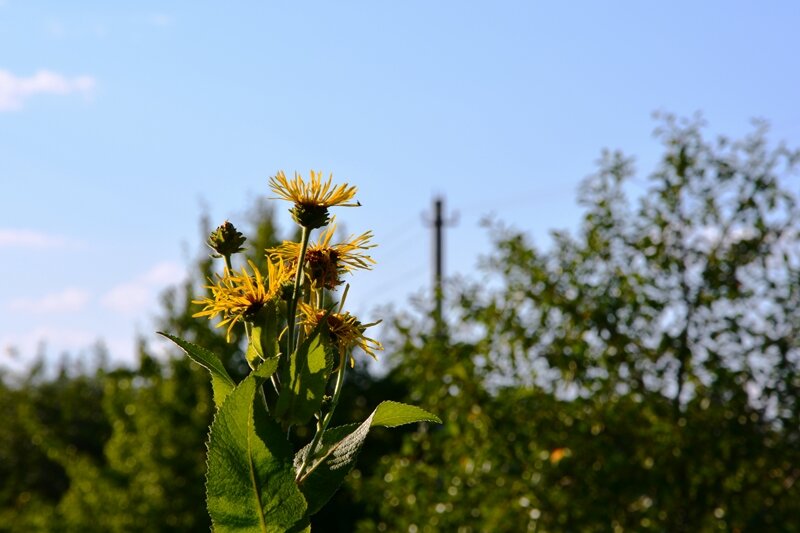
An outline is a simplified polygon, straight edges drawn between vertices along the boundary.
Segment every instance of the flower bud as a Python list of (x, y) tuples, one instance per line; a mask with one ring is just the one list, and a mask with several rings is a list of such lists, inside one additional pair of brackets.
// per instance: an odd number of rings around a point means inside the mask
[(229, 257), (234, 254), (244, 250), (243, 245), (246, 239), (229, 221), (226, 221), (214, 230), (209, 237), (207, 243), (216, 253), (213, 257)]
[(319, 228), (328, 224), (329, 220), (329, 212), (327, 207), (318, 205), (311, 205), (297, 204), (289, 210), (295, 222), (301, 226), (311, 230)]

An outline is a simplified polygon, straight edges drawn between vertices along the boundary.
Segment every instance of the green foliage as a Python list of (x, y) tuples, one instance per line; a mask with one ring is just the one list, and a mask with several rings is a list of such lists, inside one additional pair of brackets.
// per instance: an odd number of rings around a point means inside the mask
[(54, 379), (43, 375), (43, 366), (35, 366), (22, 382), (0, 379), (0, 410), (3, 422), (0, 426), (0, 531), (47, 531), (56, 521), (56, 504), (71, 482), (68, 473), (52, 455), (47, 453), (46, 445), (56, 436), (68, 445), (66, 453), (100, 454), (102, 449), (102, 441), (107, 438), (111, 430), (102, 410), (102, 385), (92, 376), (72, 376), (64, 365)]
[[(202, 449), (196, 449), (196, 439), (203, 439), (212, 402), (204, 374), (176, 361), (164, 369), (156, 362), (143, 357), (139, 370), (129, 371), (99, 372), (94, 381), (102, 386), (102, 402), (94, 412), (111, 423), (111, 433), (105, 439), (94, 437), (96, 444), (102, 446), (101, 451), (92, 453), (75, 448), (68, 434), (43, 422), (42, 417), (28, 417), (28, 433), (47, 455), (65, 471), (69, 480), (68, 487), (51, 510), (52, 522), (41, 529), (49, 531), (127, 531), (141, 529), (168, 530), (206, 527), (207, 520), (193, 511), (190, 501), (203, 495)], [(15, 530), (25, 531), (26, 509)], [(74, 431), (84, 430), (78, 425)]]
[(371, 422), (370, 427), (380, 426), (387, 427), (397, 427), (402, 425), (420, 422), (427, 422), (441, 424), (442, 422), (440, 418), (418, 407), (397, 402), (391, 401), (383, 401), (376, 409), (371, 417)]
[(800, 159), (798, 152), (768, 146), (761, 127), (743, 141), (705, 141), (699, 122), (679, 122), (667, 117), (658, 132), (666, 152), (635, 207), (626, 198), (633, 174), (631, 161), (618, 154), (605, 154), (600, 171), (585, 182), (580, 199), (586, 211), (579, 233), (553, 232), (553, 245), (544, 251), (531, 244), (523, 233), (492, 225), (497, 248), (484, 266), (494, 282), (460, 286), (454, 298), (452, 326), (445, 336), (429, 335), (430, 324), (401, 319), (394, 348), (405, 356), (395, 372), (407, 382), (411, 397), (445, 414), (443, 428), (409, 435), (400, 452), (384, 459), (361, 493), (373, 518), (362, 519), (359, 530), (476, 531), (655, 531), (766, 530), (797, 531), (800, 417), (800, 315), (800, 217), (796, 197), (784, 187)]
[[(442, 423), (439, 418), (420, 408), (392, 401), (383, 401), (363, 423), (347, 425), (329, 429), (322, 437), (316, 466), (309, 474), (299, 480), (300, 487), (308, 502), (310, 515), (319, 511), (338, 489), (355, 465), (356, 460), (370, 429), (376, 426), (392, 427), (421, 422)], [(297, 469), (305, 461), (311, 448), (310, 444), (297, 452), (294, 463)]]
[(211, 425), (208, 460), (208, 508), (216, 531), (275, 532), (297, 531), (306, 527), (301, 523), (305, 518), (306, 502), (294, 481), (293, 453), (277, 422), (268, 416), (256, 392), (263, 380), (252, 373), (237, 386), (222, 406)]
[(299, 347), (297, 351), (290, 355), (283, 381), (285, 385), (281, 391), (276, 406), (276, 416), (286, 421), (290, 424), (306, 424), (321, 408), (329, 377), (333, 368), (333, 355), (328, 334), (323, 322)]

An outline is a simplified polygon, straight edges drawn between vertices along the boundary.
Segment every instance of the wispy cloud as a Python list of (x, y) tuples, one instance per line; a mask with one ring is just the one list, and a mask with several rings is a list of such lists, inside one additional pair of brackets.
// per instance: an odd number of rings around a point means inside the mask
[[(47, 361), (51, 363), (57, 361), (51, 357), (64, 354), (81, 355), (94, 348), (100, 339), (97, 333), (80, 328), (51, 325), (40, 325), (28, 330), (22, 330), (9, 334), (0, 334), (0, 368), (4, 368), (24, 375), (39, 355), (48, 356)], [(130, 347), (126, 351), (120, 352), (126, 355), (131, 351)], [(129, 340), (128, 346), (133, 345)]]
[(32, 96), (45, 94), (58, 95), (81, 94), (88, 97), (95, 88), (96, 82), (92, 76), (81, 76), (69, 77), (47, 70), (40, 70), (30, 77), (23, 77), (17, 76), (8, 71), (0, 69), (0, 112), (18, 110), (23, 108), (26, 100)]
[(82, 242), (71, 238), (59, 235), (46, 233), (39, 231), (26, 229), (8, 228), (0, 228), (0, 248), (6, 248), (11, 247), (41, 249), (51, 248), (74, 248), (83, 246)]
[(57, 349), (66, 351), (83, 349), (92, 344), (98, 339), (97, 333), (80, 329), (58, 326), (42, 325), (29, 330), (0, 336), (0, 349), (6, 352), (14, 352), (22, 354), (32, 355), (37, 352), (38, 345), (44, 342), (52, 342)]
[(65, 33), (65, 27), (63, 23), (59, 20), (55, 19), (49, 19), (45, 24), (45, 32), (50, 36), (55, 38), (59, 38), (64, 37)]
[(107, 292), (101, 299), (102, 305), (108, 309), (121, 313), (131, 315), (146, 311), (154, 302), (158, 291), (167, 285), (181, 281), (186, 275), (185, 268), (173, 262), (163, 262), (155, 265), (150, 269), (133, 280), (117, 285)]
[(172, 18), (168, 15), (161, 13), (156, 13), (149, 16), (149, 21), (152, 25), (160, 27), (166, 27), (172, 25)]
[(11, 311), (19, 311), (33, 313), (48, 313), (71, 312), (77, 312), (85, 309), (90, 297), (87, 291), (77, 288), (67, 288), (62, 291), (45, 295), (39, 298), (21, 298), (15, 299), (9, 302), (8, 307)]

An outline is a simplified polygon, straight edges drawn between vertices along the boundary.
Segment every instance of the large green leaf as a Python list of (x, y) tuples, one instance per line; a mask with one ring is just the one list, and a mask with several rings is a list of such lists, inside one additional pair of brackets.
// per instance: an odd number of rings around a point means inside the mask
[(211, 427), (208, 449), (207, 494), (209, 512), (216, 532), (270, 532), (303, 531), (308, 525), (306, 514), (307, 503), (295, 482), (291, 447), (277, 423), (269, 417), (256, 397), (256, 389), (264, 379), (252, 373), (234, 389), (217, 413)]
[(319, 410), (325, 393), (327, 382), (333, 367), (333, 357), (328, 334), (326, 328), (320, 327), (313, 332), (298, 348), (289, 358), (289, 364), (284, 373), (282, 389), (276, 405), (276, 415), (289, 424), (306, 424)]
[[(308, 516), (312, 515), (319, 511), (338, 489), (354, 466), (358, 454), (371, 427), (378, 426), (395, 427), (400, 425), (424, 421), (429, 422), (442, 423), (438, 417), (418, 407), (391, 401), (386, 401), (381, 403), (363, 423), (340, 426), (327, 430), (310, 467), (314, 470), (302, 478), (300, 487), (308, 503)], [(295, 469), (299, 469), (310, 449), (310, 444), (296, 452), (294, 463)]]
[(163, 332), (157, 333), (167, 338), (183, 349), (188, 356), (192, 360), (209, 371), (211, 375), (213, 393), (215, 404), (218, 408), (222, 405), (228, 394), (233, 390), (236, 385), (228, 373), (218, 356), (206, 349), (202, 347), (180, 338)]
[(393, 401), (383, 401), (375, 410), (372, 417), (372, 426), (396, 427), (402, 425), (419, 422), (424, 422), (442, 423), (440, 418), (418, 407)]

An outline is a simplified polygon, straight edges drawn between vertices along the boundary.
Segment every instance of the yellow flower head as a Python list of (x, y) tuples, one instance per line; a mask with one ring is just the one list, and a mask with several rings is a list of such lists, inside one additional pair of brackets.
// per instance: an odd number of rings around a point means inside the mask
[[(313, 243), (308, 246), (305, 257), (306, 264), (304, 269), (314, 286), (332, 290), (342, 283), (341, 276), (346, 273), (358, 269), (365, 269), (370, 270), (376, 262), (364, 252), (377, 245), (368, 243), (372, 237), (371, 230), (356, 237), (350, 236), (347, 242), (330, 244), (336, 228), (335, 223), (331, 223), (325, 231), (321, 233), (317, 243)], [(295, 265), (300, 251), (300, 243), (284, 241), (280, 246), (266, 250), (269, 257), (274, 260), (281, 260), (290, 265)]]
[[(330, 338), (342, 356), (350, 353), (353, 348), (358, 347), (376, 360), (375, 350), (383, 350), (383, 347), (379, 341), (365, 336), (366, 329), (378, 323), (362, 324), (354, 316), (347, 312), (341, 313), (329, 312), (301, 302), (298, 307), (302, 317), (304, 331), (309, 334), (318, 326), (321, 321), (327, 320), (328, 331)], [(351, 355), (350, 361), (352, 367), (354, 364), (354, 359)]]
[(250, 275), (244, 266), (240, 274), (226, 270), (225, 275), (219, 277), (217, 284), (205, 287), (211, 290), (213, 296), (200, 300), (194, 300), (193, 303), (205, 306), (203, 310), (193, 315), (193, 317), (200, 317), (207, 316), (210, 320), (221, 314), (222, 319), (216, 327), (228, 326), (226, 339), (230, 342), (230, 337), (233, 326), (238, 322), (252, 318), (266, 303), (277, 298), (282, 284), (291, 279), (292, 271), (281, 261), (276, 262), (268, 261), (266, 279), (252, 261), (247, 261), (254, 275)]
[(332, 175), (323, 183), (321, 179), (321, 172), (314, 172), (312, 169), (310, 181), (306, 183), (297, 172), (293, 180), (288, 180), (282, 170), (268, 182), (272, 191), (277, 194), (279, 199), (283, 199), (294, 203), (294, 207), (290, 210), (296, 222), (302, 226), (311, 229), (322, 227), (328, 222), (328, 208), (334, 206), (359, 206), (360, 202), (351, 202), (358, 188), (346, 184), (332, 185)]

